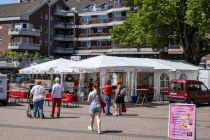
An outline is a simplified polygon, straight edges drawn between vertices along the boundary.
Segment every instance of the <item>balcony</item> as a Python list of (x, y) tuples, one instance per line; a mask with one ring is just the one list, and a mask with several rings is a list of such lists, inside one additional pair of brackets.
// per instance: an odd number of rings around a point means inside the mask
[(72, 35), (54, 35), (54, 40), (61, 41), (73, 41), (74, 40), (74, 36)]
[(40, 37), (41, 33), (40, 30), (35, 29), (31, 29), (19, 28), (11, 28), (10, 30), (9, 28), (8, 34), (11, 35), (16, 35), (31, 36)]
[(95, 36), (96, 35), (90, 37), (90, 36), (81, 37), (81, 36), (75, 40), (79, 41), (85, 41), (98, 40), (109, 40), (110, 39), (110, 35), (107, 35)]
[(40, 44), (31, 43), (21, 42), (18, 42), (14, 43), (9, 43), (8, 49), (15, 50), (28, 50), (39, 51), (40, 49)]
[(122, 16), (124, 17), (114, 17), (111, 19), (109, 20), (112, 21), (122, 21), (128, 18), (127, 16)]
[(70, 29), (74, 27), (74, 23), (72, 22), (68, 23), (66, 25), (67, 30), (68, 29)]
[(55, 11), (55, 15), (60, 16), (67, 16), (67, 12), (65, 10), (57, 9)]
[(66, 26), (65, 22), (55, 22), (54, 27), (56, 28), (60, 28), (65, 29)]
[(73, 54), (74, 52), (74, 48), (65, 48), (59, 47), (55, 47), (54, 49), (54, 53), (65, 54)]
[(89, 34), (80, 34), (80, 37), (89, 37), (102, 36), (107, 36), (111, 34), (109, 33), (93, 33)]

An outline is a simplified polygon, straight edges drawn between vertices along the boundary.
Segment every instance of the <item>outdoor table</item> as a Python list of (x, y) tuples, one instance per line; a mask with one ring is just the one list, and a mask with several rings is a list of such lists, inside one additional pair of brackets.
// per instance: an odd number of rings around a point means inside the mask
[(135, 104), (136, 106), (139, 100), (140, 100), (142, 95), (143, 95), (143, 96), (141, 103), (141, 107), (146, 99), (147, 101), (146, 96), (147, 92), (148, 94), (149, 89), (146, 89), (142, 88), (140, 89), (136, 89), (137, 93), (137, 99)]

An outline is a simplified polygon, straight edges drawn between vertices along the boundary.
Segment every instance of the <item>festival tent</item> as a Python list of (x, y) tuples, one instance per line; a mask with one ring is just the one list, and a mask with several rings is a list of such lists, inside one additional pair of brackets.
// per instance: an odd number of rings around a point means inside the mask
[(91, 72), (99, 72), (104, 70), (108, 72), (115, 72), (120, 71), (118, 72), (129, 71), (133, 71), (131, 70), (138, 71), (153, 71), (153, 67), (149, 66), (150, 65), (146, 63), (142, 63), (140, 64), (134, 63), (126, 59), (123, 59), (123, 57), (118, 57), (112, 56), (100, 55), (102, 56), (98, 56), (86, 59), (79, 61), (75, 67), (74, 67), (76, 72), (77, 71), (88, 73)]
[(19, 71), (20, 74), (59, 74), (72, 73), (73, 71), (73, 69), (72, 69), (76, 64), (78, 62), (70, 60), (61, 58), (59, 59), (58, 59), (50, 61), (35, 65), (30, 67), (24, 68), (20, 70)]

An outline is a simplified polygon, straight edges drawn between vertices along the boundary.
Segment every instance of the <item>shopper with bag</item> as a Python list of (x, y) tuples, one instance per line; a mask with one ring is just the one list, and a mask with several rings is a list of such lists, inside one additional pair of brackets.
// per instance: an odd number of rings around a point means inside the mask
[[(115, 94), (115, 102), (114, 107), (115, 113), (112, 115), (117, 116), (121, 115), (122, 111), (122, 104), (124, 104), (124, 98), (123, 94), (124, 94), (124, 88), (126, 87), (123, 86), (121, 81), (120, 80), (117, 84), (117, 88)], [(122, 90), (123, 92), (121, 92)]]
[(93, 85), (93, 91), (89, 93), (88, 100), (88, 101), (90, 104), (89, 112), (91, 117), (90, 120), (90, 125), (88, 126), (88, 130), (93, 131), (94, 120), (96, 117), (97, 126), (98, 134), (101, 134), (102, 133), (101, 128), (101, 122), (100, 118), (102, 110), (102, 109), (101, 105), (104, 104), (104, 100), (101, 94), (100, 95), (100, 91), (99, 88), (95, 85)]

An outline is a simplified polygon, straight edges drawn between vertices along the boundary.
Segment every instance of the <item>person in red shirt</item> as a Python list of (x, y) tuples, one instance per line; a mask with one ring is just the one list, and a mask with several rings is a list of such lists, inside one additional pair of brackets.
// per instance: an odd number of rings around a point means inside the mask
[(112, 113), (110, 111), (111, 101), (112, 89), (111, 82), (109, 79), (104, 86), (104, 91), (106, 106), (106, 115), (112, 115)]

